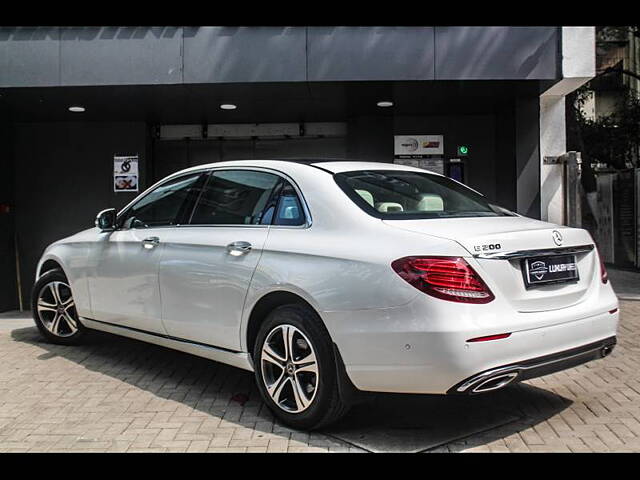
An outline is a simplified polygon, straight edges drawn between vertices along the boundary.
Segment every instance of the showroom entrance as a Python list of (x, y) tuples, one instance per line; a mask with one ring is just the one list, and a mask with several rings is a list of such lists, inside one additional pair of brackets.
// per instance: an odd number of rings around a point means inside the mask
[(347, 158), (346, 123), (266, 123), (256, 124), (179, 125), (169, 125), (156, 127), (154, 136), (151, 171), (151, 181), (155, 182), (174, 172), (193, 166), (209, 163), (232, 160), (249, 159), (324, 158)]

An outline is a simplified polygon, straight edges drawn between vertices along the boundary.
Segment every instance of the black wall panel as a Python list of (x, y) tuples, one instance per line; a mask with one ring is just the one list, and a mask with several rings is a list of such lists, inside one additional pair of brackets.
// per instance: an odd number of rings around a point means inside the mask
[[(11, 138), (13, 133), (11, 125), (0, 123), (0, 226), (0, 312), (18, 308), (18, 299), (16, 282), (14, 236), (15, 232), (14, 225), (14, 210), (13, 206), (14, 190), (12, 143)], [(7, 213), (2, 207), (8, 205), (10, 209)]]
[[(113, 193), (113, 154), (139, 154), (141, 177), (146, 178), (146, 127), (144, 123), (60, 123), (43, 124), (16, 124), (14, 137), (16, 226), (21, 257), (20, 267), (23, 284), (23, 294), (27, 300), (34, 280), (37, 263), (46, 246), (52, 242), (93, 226), (95, 217), (99, 210), (111, 207), (122, 207), (134, 198), (137, 193)], [(141, 182), (140, 190), (147, 187)]]

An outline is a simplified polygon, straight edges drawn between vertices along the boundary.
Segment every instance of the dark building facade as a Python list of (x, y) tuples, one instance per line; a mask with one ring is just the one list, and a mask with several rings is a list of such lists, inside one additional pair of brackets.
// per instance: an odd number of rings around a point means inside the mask
[[(124, 206), (138, 193), (114, 192), (113, 163), (115, 155), (138, 155), (140, 192), (164, 176), (187, 166), (232, 159), (307, 157), (347, 158), (387, 162), (394, 162), (394, 135), (439, 135), (444, 141), (440, 159), (446, 167), (452, 159), (464, 165), (463, 181), (497, 203), (528, 216), (554, 220), (559, 195), (556, 174), (542, 165), (543, 156), (564, 153), (564, 109), (556, 108), (568, 93), (591, 76), (593, 50), (592, 27), (9, 27), (0, 28), (0, 271), (0, 311), (27, 306), (37, 260), (50, 242), (93, 225), (95, 214), (103, 208)], [(69, 112), (71, 106), (83, 106), (84, 112)], [(391, 107), (378, 107), (380, 101), (393, 102)], [(225, 103), (237, 107), (231, 110), (219, 108)]]

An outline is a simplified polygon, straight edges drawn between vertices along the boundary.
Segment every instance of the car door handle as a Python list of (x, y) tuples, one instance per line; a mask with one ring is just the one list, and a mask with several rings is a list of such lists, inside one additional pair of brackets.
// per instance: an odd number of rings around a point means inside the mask
[(251, 250), (252, 246), (249, 242), (243, 241), (236, 241), (231, 243), (226, 246), (228, 252), (232, 255), (237, 256), (242, 255), (247, 253)]
[(152, 236), (154, 237), (148, 237), (142, 240), (142, 244), (145, 249), (152, 249), (159, 245), (160, 241), (158, 237)]

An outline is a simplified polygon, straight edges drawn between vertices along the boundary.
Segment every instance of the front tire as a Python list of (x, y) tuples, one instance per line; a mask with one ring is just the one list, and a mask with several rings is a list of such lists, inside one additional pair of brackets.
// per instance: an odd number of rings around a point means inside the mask
[(65, 345), (74, 345), (80, 343), (86, 333), (86, 328), (79, 322), (74, 300), (68, 279), (60, 269), (56, 269), (47, 272), (40, 277), (35, 284), (32, 291), (32, 302), (31, 302), (33, 317), (36, 325), (43, 337), (50, 342)]
[(270, 313), (260, 327), (253, 352), (254, 368), (258, 388), (265, 402), (276, 416), (284, 423), (296, 429), (311, 430), (325, 426), (336, 421), (347, 413), (349, 406), (340, 396), (336, 367), (331, 339), (317, 315), (312, 309), (300, 304), (279, 306)]

